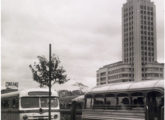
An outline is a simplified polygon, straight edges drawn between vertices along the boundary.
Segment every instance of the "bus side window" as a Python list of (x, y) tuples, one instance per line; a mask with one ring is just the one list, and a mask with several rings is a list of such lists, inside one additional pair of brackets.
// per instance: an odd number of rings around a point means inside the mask
[(1, 100), (1, 106), (3, 109), (5, 105), (4, 102), (5, 104), (4, 100)]
[(92, 98), (86, 98), (86, 108), (92, 108)]
[(144, 107), (145, 101), (145, 97), (144, 99), (143, 93), (139, 92), (136, 92), (131, 94), (132, 98), (132, 107), (135, 108)]
[(120, 107), (122, 109), (129, 109), (127, 108), (130, 102), (128, 96), (128, 94), (122, 93), (121, 92), (118, 96), (118, 107)]
[(107, 94), (106, 97), (106, 103), (105, 103), (107, 108), (114, 108), (116, 106), (117, 102), (117, 100), (114, 94)]
[(9, 100), (3, 100), (2, 103), (2, 108), (7, 109), (5, 108), (9, 108)]
[(94, 105), (99, 106), (99, 105), (103, 105), (104, 103), (104, 97), (99, 95), (97, 96), (95, 96)]
[(18, 98), (14, 98), (13, 97), (12, 102), (11, 106), (12, 104), (12, 108), (18, 108), (19, 106)]

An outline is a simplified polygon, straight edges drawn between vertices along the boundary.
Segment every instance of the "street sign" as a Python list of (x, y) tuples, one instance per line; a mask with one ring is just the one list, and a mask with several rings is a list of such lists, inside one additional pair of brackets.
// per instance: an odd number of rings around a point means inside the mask
[(5, 84), (6, 88), (14, 89), (18, 89), (18, 82), (6, 82)]

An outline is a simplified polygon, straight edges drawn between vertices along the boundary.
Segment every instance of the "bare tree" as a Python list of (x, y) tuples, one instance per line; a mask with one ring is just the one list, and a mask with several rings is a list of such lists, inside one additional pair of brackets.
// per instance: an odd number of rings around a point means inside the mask
[(38, 63), (34, 62), (34, 65), (29, 65), (29, 66), (31, 70), (33, 75), (33, 79), (40, 84), (40, 87), (48, 86), (49, 88), (49, 64), (50, 64), (51, 64), (51, 85), (55, 84), (56, 83), (62, 84), (63, 83), (69, 80), (70, 79), (67, 79), (66, 71), (64, 70), (63, 66), (60, 65), (61, 62), (60, 61), (58, 57), (54, 54), (53, 53), (51, 60), (51, 62), (50, 63), (49, 62), (46, 58), (45, 56), (39, 56), (37, 57), (39, 61)]

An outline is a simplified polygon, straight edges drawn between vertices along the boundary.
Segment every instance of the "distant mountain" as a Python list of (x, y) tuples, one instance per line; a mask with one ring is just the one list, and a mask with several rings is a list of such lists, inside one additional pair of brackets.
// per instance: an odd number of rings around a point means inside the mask
[(79, 89), (83, 92), (87, 92), (87, 91), (89, 87), (83, 84), (84, 83), (77, 82), (72, 85), (75, 86), (79, 87)]
[(87, 92), (89, 89), (89, 87), (80, 82), (78, 82), (74, 80), (69, 80), (69, 81), (63, 84), (59, 84), (61, 85), (57, 84), (53, 85), (53, 88), (58, 91), (65, 90), (70, 91), (79, 90), (83, 92)]

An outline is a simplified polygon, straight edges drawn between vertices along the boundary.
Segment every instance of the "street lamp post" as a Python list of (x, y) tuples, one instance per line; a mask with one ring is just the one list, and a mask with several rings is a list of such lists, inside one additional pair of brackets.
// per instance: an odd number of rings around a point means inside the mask
[(51, 44), (49, 44), (49, 120), (51, 120), (51, 64), (52, 66), (51, 61)]

